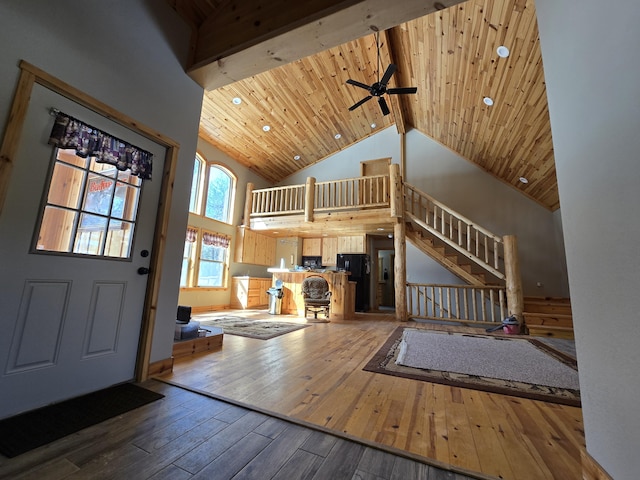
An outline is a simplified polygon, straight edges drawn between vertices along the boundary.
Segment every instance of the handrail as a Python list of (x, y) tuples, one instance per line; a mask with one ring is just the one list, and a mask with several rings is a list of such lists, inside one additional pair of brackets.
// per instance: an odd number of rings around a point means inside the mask
[(500, 279), (505, 279), (503, 260), (504, 256), (504, 244), (502, 238), (468, 219), (415, 187), (405, 183), (405, 212), (408, 217), (421, 227), (427, 230), (452, 247)]
[(483, 286), (431, 284), (407, 283), (407, 313), (410, 318), (417, 318), (461, 322), (484, 323), (499, 323), (506, 317), (508, 312), (506, 294), (506, 287), (496, 286)]

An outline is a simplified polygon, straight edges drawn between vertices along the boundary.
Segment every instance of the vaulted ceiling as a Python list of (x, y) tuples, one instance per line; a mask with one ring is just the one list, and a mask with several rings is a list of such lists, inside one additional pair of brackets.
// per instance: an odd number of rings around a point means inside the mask
[[(400, 134), (414, 128), (553, 211), (559, 207), (551, 132), (534, 2), (530, 0), (453, 0), (435, 4), (409, 0), (363, 1), (313, 0), (296, 9), (286, 0), (239, 2), (231, 0), (167, 0), (193, 28), (192, 57), (186, 71), (205, 88), (199, 135), (222, 151), (266, 179), (274, 183), (393, 124)], [(370, 85), (377, 81), (389, 63), (398, 65), (388, 87), (417, 86), (417, 95), (384, 95), (392, 112), (384, 117), (375, 98), (350, 112), (348, 108), (369, 94), (366, 90), (346, 83), (349, 78)], [(505, 59), (497, 54), (498, 46), (506, 46), (510, 53)], [(379, 30), (380, 62), (375, 31)], [(484, 98), (492, 98), (493, 106), (486, 105)]]

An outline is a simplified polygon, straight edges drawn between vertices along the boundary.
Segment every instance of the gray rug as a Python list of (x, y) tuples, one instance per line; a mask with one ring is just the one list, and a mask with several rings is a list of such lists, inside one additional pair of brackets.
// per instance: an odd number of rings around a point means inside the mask
[(269, 339), (310, 326), (311, 325), (283, 322), (245, 319), (240, 317), (208, 317), (204, 315), (199, 315), (193, 318), (200, 322), (201, 328), (206, 329), (207, 326), (212, 326), (222, 328), (225, 334), (228, 334), (265, 340)]
[[(462, 334), (430, 330), (399, 327), (364, 367), (367, 371), (453, 386), (516, 396), (580, 407), (580, 394), (577, 379), (577, 365), (574, 359), (531, 337), (511, 337), (499, 335)], [(552, 365), (551, 373), (541, 365)], [(409, 343), (402, 341), (406, 330)], [(418, 339), (417, 343), (411, 340), (414, 336)]]
[(481, 335), (456, 334), (412, 329), (404, 329), (396, 364), (409, 367), (433, 370), (446, 370), (453, 373), (494, 378), (543, 386), (579, 390), (578, 372), (537, 347), (526, 339)]

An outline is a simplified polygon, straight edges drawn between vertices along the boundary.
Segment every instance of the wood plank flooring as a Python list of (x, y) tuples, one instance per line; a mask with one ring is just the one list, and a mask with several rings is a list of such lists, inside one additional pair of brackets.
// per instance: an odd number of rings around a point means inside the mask
[(164, 394), (165, 398), (12, 459), (0, 458), (0, 478), (16, 480), (35, 479), (58, 480), (92, 479), (213, 480), (285, 480), (302, 479), (337, 480), (343, 479), (402, 480), (415, 478), (434, 480), (464, 480), (473, 478), (440, 469), (406, 457), (396, 455), (323, 432), (154, 380), (148, 380), (143, 386)]
[[(226, 335), (222, 350), (177, 359), (173, 373), (164, 377), (169, 381), (207, 392), (217, 396), (356, 438), (373, 445), (381, 445), (470, 471), (506, 479), (579, 479), (582, 475), (579, 452), (585, 448), (581, 409), (572, 407), (365, 372), (361, 369), (399, 324), (388, 314), (359, 314), (356, 320), (319, 324), (266, 341)], [(449, 327), (432, 325), (428, 328), (467, 331), (469, 327)], [(297, 317), (277, 316), (278, 321), (304, 321)], [(407, 326), (426, 327), (409, 321)], [(254, 318), (260, 318), (260, 313), (252, 312)], [(240, 311), (225, 314), (242, 315)]]

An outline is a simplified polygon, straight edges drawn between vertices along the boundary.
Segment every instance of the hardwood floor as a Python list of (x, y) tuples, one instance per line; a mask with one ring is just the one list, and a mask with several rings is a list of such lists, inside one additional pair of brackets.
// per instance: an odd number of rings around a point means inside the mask
[[(585, 447), (581, 409), (560, 405), (365, 372), (362, 368), (399, 324), (388, 314), (359, 314), (356, 320), (318, 324), (266, 341), (225, 334), (222, 350), (177, 359), (173, 372), (164, 379), (288, 418), (315, 425), (371, 443), (385, 446), (466, 470), (506, 479), (579, 479), (582, 475), (579, 452)], [(298, 317), (278, 316), (279, 321), (301, 321)], [(428, 328), (463, 330), (467, 327), (432, 326)], [(254, 318), (270, 316), (253, 312)], [(410, 326), (425, 327), (409, 321)], [(225, 314), (243, 315), (239, 311)]]
[[(361, 371), (365, 364), (398, 325), (391, 315), (360, 314), (357, 320), (318, 324), (265, 341), (225, 334), (223, 348), (177, 359), (174, 372), (158, 380), (149, 380), (143, 385), (164, 394), (165, 398), (12, 459), (0, 457), (0, 479), (155, 479), (298, 479), (339, 480), (343, 479), (452, 480), (499, 478), (510, 479), (581, 479), (580, 452), (584, 447), (581, 409), (428, 383)], [(253, 319), (263, 317), (286, 321), (304, 321), (290, 316), (274, 317), (255, 311)]]
[(148, 380), (143, 386), (166, 395), (162, 399), (69, 436), (61, 440), (11, 459), (0, 457), (0, 478), (16, 480), (35, 479), (58, 480), (90, 479), (219, 480), (290, 480), (294, 479), (347, 480), (353, 479), (404, 480), (415, 478), (434, 480), (467, 480), (472, 478), (442, 470), (404, 456), (399, 456), (346, 439), (222, 401), (154, 380)]

